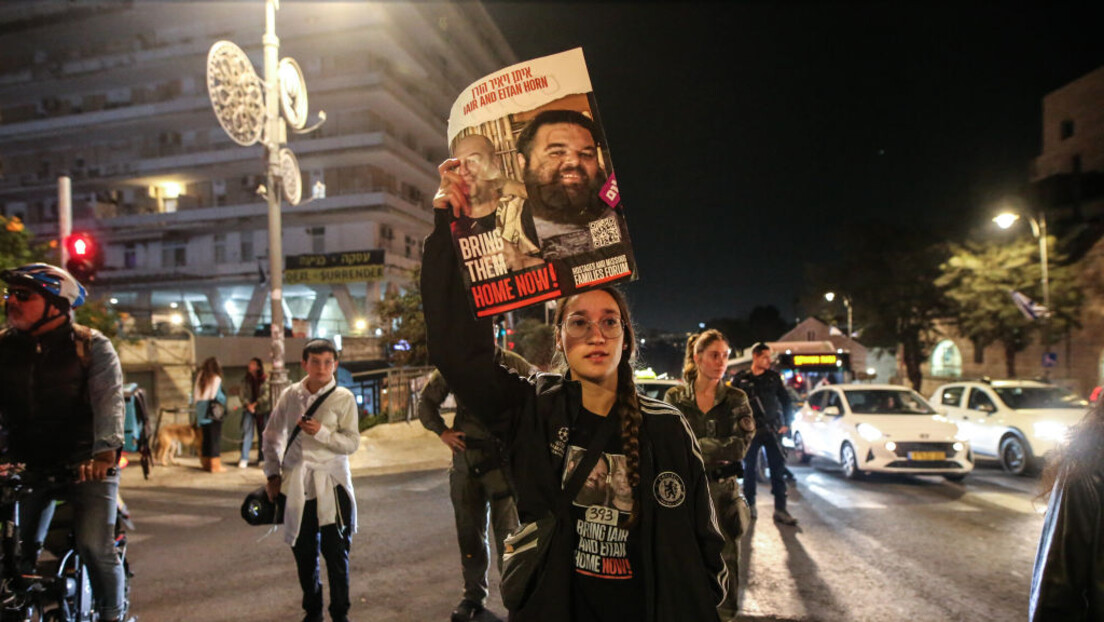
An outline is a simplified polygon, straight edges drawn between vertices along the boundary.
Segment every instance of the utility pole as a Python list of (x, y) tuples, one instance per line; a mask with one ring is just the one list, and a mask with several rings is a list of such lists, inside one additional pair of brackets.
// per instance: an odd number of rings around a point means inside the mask
[(234, 141), (243, 146), (261, 143), (265, 146), (266, 184), (258, 190), (267, 200), (269, 275), (271, 311), (271, 383), (273, 404), (288, 382), (285, 361), (283, 297), (283, 265), (281, 195), (293, 206), (300, 203), (302, 186), (300, 170), (294, 154), (285, 145), (288, 125), (298, 134), (316, 130), (325, 120), (325, 113), (320, 111), (316, 125), (304, 129), (307, 119), (308, 101), (305, 82), (298, 64), (291, 58), (279, 59), (279, 40), (275, 33), (275, 17), (279, 7), (279, 0), (265, 0), (265, 29), (262, 39), (264, 54), (263, 81), (256, 73), (247, 55), (231, 41), (218, 41), (210, 48), (207, 65), (207, 83), (212, 106), (221, 126)]

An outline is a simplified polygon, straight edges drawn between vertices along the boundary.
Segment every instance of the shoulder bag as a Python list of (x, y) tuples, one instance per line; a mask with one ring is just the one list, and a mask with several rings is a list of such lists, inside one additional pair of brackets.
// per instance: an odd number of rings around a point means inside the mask
[[(500, 587), (503, 603), (511, 612), (523, 608), (529, 600), (546, 569), (552, 541), (570, 533), (570, 529), (559, 529), (563, 525), (570, 526), (570, 504), (580, 490), (612, 435), (617, 417), (607, 416), (586, 449), (585, 455), (556, 499), (552, 511), (542, 518), (523, 524), (516, 532), (505, 539)], [(567, 543), (560, 541), (557, 545), (566, 547)]]
[[(262, 485), (248, 494), (245, 498), (241, 507), (241, 517), (250, 525), (282, 524), (286, 498), (284, 494), (280, 493), (275, 501), (270, 500), (267, 493), (266, 486)], [(314, 402), (301, 418), (305, 420), (311, 419), (318, 408), (326, 398), (336, 390), (336, 385), (328, 391), (320, 396)], [(293, 442), (301, 431), (300, 427), (296, 426), (289, 437), (283, 458), (285, 458)]]

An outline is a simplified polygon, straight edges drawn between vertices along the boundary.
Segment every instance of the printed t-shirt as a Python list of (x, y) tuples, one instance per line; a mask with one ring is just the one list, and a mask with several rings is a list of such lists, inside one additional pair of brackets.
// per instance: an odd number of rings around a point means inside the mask
[[(572, 620), (576, 622), (638, 622), (643, 619), (644, 599), (639, 530), (619, 527), (629, 518), (634, 502), (633, 490), (628, 482), (626, 463), (619, 429), (614, 431), (601, 456), (572, 504), (572, 518), (575, 529), (574, 568), (572, 583)], [(563, 484), (569, 479), (599, 427), (606, 419), (583, 409), (571, 431), (563, 479)]]

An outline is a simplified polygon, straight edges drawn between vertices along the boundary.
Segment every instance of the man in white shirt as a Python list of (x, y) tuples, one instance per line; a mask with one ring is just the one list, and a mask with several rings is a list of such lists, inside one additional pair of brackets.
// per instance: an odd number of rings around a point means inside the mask
[[(332, 343), (324, 338), (307, 342), (302, 355), (302, 364), (307, 376), (300, 382), (289, 386), (280, 397), (263, 434), (264, 471), (268, 479), (267, 492), (273, 501), (281, 491), (286, 497), (284, 516), (285, 540), (292, 546), (303, 594), (304, 622), (323, 622), (323, 601), (318, 557), (320, 552), (326, 563), (330, 592), (329, 611), (333, 622), (347, 622), (349, 599), (348, 557), (352, 535), (356, 530), (356, 508), (348, 457), (357, 450), (359, 443), (357, 408), (354, 396), (348, 389), (336, 386), (337, 352)], [(309, 419), (303, 416), (318, 399), (324, 399)], [(289, 442), (296, 427), (300, 432)]]

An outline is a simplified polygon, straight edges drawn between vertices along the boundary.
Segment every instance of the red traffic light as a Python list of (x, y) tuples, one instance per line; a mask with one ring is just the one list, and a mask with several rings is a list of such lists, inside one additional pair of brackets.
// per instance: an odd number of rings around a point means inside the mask
[(66, 237), (64, 241), (65, 247), (69, 257), (65, 265), (66, 270), (79, 281), (86, 284), (95, 280), (96, 273), (101, 263), (101, 259), (95, 239), (87, 233), (77, 233)]
[(90, 235), (83, 233), (79, 233), (68, 236), (65, 241), (66, 249), (71, 257), (89, 258), (94, 256), (96, 249), (94, 240)]

